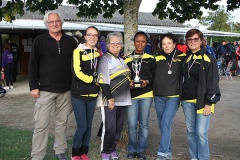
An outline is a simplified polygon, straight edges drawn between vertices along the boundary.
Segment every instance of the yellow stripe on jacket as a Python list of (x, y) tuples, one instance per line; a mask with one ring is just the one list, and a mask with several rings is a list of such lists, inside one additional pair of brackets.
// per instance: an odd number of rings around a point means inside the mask
[(82, 71), (81, 64), (80, 58), (81, 54), (79, 53), (81, 49), (78, 48), (74, 50), (73, 55), (73, 64), (74, 72), (79, 79), (86, 83), (92, 83), (93, 79), (93, 76), (88, 76), (88, 75), (83, 73)]

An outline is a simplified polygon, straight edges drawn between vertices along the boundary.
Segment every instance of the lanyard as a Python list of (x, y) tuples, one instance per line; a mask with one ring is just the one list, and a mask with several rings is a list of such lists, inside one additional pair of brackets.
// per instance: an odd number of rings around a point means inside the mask
[(91, 52), (93, 55), (91, 58), (90, 56), (85, 50), (84, 54), (86, 54), (89, 58), (91, 62), (91, 69), (94, 68), (93, 76), (97, 76), (96, 67), (97, 69), (97, 57), (95, 56), (95, 50), (93, 50), (94, 52), (92, 52), (92, 50), (91, 48)]
[(173, 55), (170, 63), (168, 62), (167, 62), (169, 67), (168, 74), (172, 74), (172, 70), (171, 70), (173, 59), (175, 55), (176, 51), (176, 48), (175, 51)]
[(193, 54), (188, 62), (188, 79), (190, 79), (190, 71), (197, 58), (195, 58), (190, 66), (189, 67), (189, 63), (191, 59), (193, 56)]

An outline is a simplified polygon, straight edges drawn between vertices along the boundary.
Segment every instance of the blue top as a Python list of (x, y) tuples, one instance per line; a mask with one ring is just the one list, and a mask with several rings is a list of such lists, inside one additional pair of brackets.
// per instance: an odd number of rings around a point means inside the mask
[(212, 47), (208, 45), (206, 45), (206, 49), (208, 53), (209, 52), (216, 60), (216, 56), (214, 51)]
[(144, 53), (147, 53), (152, 55), (153, 54), (152, 49), (152, 47), (148, 42), (144, 50)]
[(6, 50), (3, 52), (2, 59), (2, 68), (3, 68), (8, 64), (12, 64), (13, 62), (13, 53), (8, 50)]
[(104, 55), (107, 51), (106, 42), (102, 40), (98, 43), (100, 43), (102, 52)]

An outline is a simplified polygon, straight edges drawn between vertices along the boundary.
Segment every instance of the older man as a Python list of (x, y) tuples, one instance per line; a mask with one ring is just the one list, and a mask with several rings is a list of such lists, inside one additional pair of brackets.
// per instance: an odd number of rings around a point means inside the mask
[(213, 49), (210, 45), (209, 46), (207, 42), (207, 38), (205, 35), (204, 38), (202, 42), (203, 47), (205, 47), (208, 53), (209, 52), (216, 60), (216, 55)]
[(35, 127), (32, 142), (32, 150), (31, 154), (32, 160), (42, 160), (46, 154), (46, 149), (48, 140), (49, 126), (50, 114), (52, 109), (54, 109), (55, 117), (55, 137), (54, 148), (56, 156), (60, 160), (66, 160), (67, 158), (65, 151), (67, 147), (66, 136), (66, 128), (68, 117), (72, 110), (70, 98), (71, 80), (72, 77), (71, 72), (71, 61), (73, 50), (78, 46), (72, 37), (67, 35), (62, 32), (63, 19), (59, 13), (55, 11), (50, 11), (45, 14), (44, 19), (44, 23), (48, 30), (48, 32), (39, 36), (34, 40), (30, 56), (29, 67), (29, 84), (32, 98), (36, 98), (36, 103), (34, 109), (34, 119)]

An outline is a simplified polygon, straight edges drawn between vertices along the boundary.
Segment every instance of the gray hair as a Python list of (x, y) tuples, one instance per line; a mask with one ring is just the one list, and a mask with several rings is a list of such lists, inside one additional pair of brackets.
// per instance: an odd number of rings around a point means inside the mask
[(123, 37), (121, 33), (119, 32), (112, 32), (114, 33), (110, 33), (108, 34), (106, 39), (107, 47), (107, 49), (110, 43), (111, 38), (116, 37), (118, 38), (121, 44), (121, 49), (123, 46)]
[(61, 24), (65, 23), (64, 22), (64, 20), (62, 16), (58, 11), (52, 10), (53, 11), (48, 11), (44, 16), (43, 22), (46, 27), (47, 27), (48, 19), (49, 15), (52, 14), (57, 14), (59, 17), (61, 21)]

